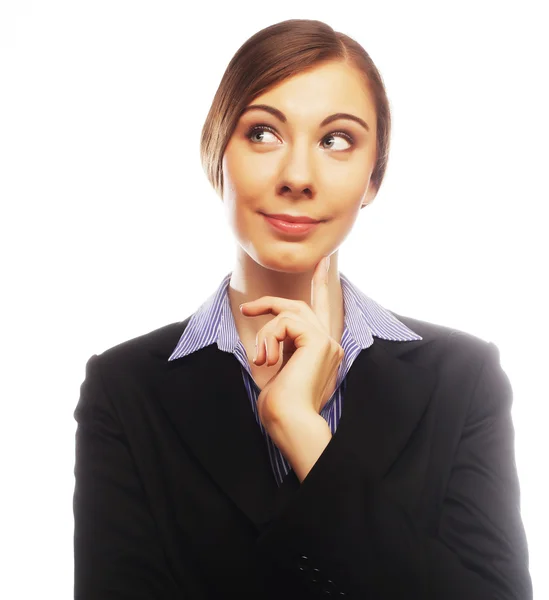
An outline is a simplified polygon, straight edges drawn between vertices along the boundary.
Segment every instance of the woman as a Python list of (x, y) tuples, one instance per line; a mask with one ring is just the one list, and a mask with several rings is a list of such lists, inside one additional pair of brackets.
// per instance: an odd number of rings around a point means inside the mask
[(235, 266), (207, 301), (187, 318), (90, 357), (75, 414), (77, 422), (74, 506), (75, 524), (75, 599), (319, 598), (528, 599), (532, 597), (526, 539), (519, 508), (519, 486), (514, 459), (511, 385), (500, 365), (497, 347), (470, 334), (392, 313), (362, 293), (338, 269), (338, 250), (363, 208), (374, 200), (384, 177), (389, 150), (390, 110), (382, 79), (367, 53), (354, 41), (317, 20), (289, 20), (259, 31), (240, 48), (227, 67), (203, 129), (202, 158), (207, 176), (221, 198), (238, 242)]

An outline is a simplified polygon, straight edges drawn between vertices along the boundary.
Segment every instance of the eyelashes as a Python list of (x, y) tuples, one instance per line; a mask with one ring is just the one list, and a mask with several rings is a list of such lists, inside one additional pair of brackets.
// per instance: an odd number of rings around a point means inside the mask
[[(258, 124), (250, 127), (246, 134), (245, 134), (248, 139), (254, 143), (262, 143), (260, 142), (255, 142), (251, 139), (253, 135), (259, 132), (268, 131), (276, 135), (276, 131), (271, 127), (267, 125), (263, 124)], [(343, 131), (338, 131), (331, 132), (325, 136), (324, 136), (323, 140), (327, 138), (340, 136), (347, 140), (352, 148), (356, 144), (353, 136), (349, 132)], [(351, 149), (348, 148), (344, 150), (335, 150), (336, 152), (340, 152)]]

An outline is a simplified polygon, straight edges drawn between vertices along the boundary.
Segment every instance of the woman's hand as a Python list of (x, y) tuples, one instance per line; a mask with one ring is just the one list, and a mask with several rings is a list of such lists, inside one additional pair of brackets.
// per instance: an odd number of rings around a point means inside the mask
[(330, 320), (328, 286), (328, 273), (329, 257), (324, 257), (317, 265), (312, 279), (311, 298), (312, 308), (305, 302), (270, 296), (265, 296), (241, 305), (242, 314), (250, 317), (271, 313), (277, 316), (260, 329), (256, 337), (257, 351), (256, 365), (274, 365), (279, 361), (280, 342), (283, 342), (283, 356), (282, 365), (278, 373), (270, 379), (261, 392), (258, 399), (258, 414), (266, 428), (271, 422), (292, 421), (292, 414), (302, 420), (307, 414), (318, 415), (334, 391), (339, 366), (344, 356), (343, 348), (330, 334)]

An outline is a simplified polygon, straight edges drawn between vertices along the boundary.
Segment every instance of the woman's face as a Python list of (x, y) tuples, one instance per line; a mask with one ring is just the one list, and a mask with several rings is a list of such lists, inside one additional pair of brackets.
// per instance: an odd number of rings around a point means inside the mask
[[(369, 183), (376, 159), (376, 114), (372, 96), (362, 81), (359, 72), (344, 64), (335, 62), (316, 66), (313, 70), (293, 76), (253, 100), (241, 116), (223, 156), (224, 204), (230, 224), (241, 247), (258, 263), (267, 268), (278, 271), (295, 272), (313, 269), (321, 257), (335, 252), (350, 232), (362, 206), (372, 201), (376, 192)], [(263, 213), (305, 216), (322, 221), (308, 233), (295, 236), (277, 230), (264, 218)], [(321, 126), (323, 121), (336, 113), (348, 113), (365, 122), (368, 129), (355, 120), (341, 117)], [(248, 109), (259, 104), (270, 106), (281, 118), (264, 109)]]

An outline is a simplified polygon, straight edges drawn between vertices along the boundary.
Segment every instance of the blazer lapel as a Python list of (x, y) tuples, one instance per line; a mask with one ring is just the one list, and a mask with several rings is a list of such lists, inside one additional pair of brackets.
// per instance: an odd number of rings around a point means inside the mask
[(243, 382), (240, 364), (234, 355), (220, 350), (213, 344), (187, 356), (168, 363), (168, 373), (159, 395), (159, 399), (185, 444), (208, 471), (216, 483), (252, 521), (258, 527), (268, 519), (277, 488), (268, 453), (266, 441), (255, 418)]
[[(337, 429), (325, 452), (336, 453), (348, 450), (359, 459), (358, 470), (363, 481), (370, 487), (378, 485), (404, 449), (426, 410), (434, 390), (436, 377), (432, 370), (404, 359), (404, 355), (411, 350), (426, 343), (422, 341), (399, 343), (376, 339), (372, 345), (358, 354), (347, 374), (342, 413)], [(277, 492), (271, 518), (280, 514), (293, 499), (301, 484), (294, 472), (290, 472)]]
[[(221, 351), (213, 344), (186, 357), (168, 363), (168, 373), (159, 392), (159, 399), (182, 439), (220, 487), (260, 530), (290, 501), (301, 485), (292, 470), (279, 488), (274, 478), (265, 440), (255, 419), (244, 385), (240, 364), (234, 355)], [(340, 447), (352, 448), (354, 454), (360, 457), (360, 469), (367, 483), (374, 485), (382, 479), (402, 451), (425, 411), (433, 391), (436, 378), (433, 371), (399, 358), (412, 346), (416, 347), (426, 342), (386, 342), (376, 338), (372, 346), (359, 352), (347, 375), (342, 414), (337, 430), (326, 451), (337, 452)]]
[(423, 345), (425, 341), (399, 343), (376, 339), (373, 344), (358, 355), (347, 375), (347, 387), (344, 395), (342, 416), (332, 441), (350, 448), (360, 457), (362, 474), (368, 484), (375, 485), (381, 481), (403, 450), (420, 421), (429, 403), (435, 386), (436, 376), (432, 370), (405, 360), (402, 356), (413, 348)]

